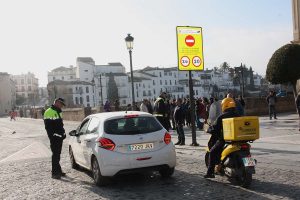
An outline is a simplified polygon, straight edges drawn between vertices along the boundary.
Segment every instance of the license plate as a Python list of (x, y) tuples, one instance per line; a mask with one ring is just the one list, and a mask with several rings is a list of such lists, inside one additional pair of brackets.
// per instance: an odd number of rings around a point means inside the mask
[(255, 164), (255, 159), (254, 159), (251, 157), (246, 157), (242, 158), (242, 159), (245, 167), (246, 166), (255, 166), (256, 162)]
[(154, 146), (153, 143), (144, 143), (142, 144), (133, 144), (128, 146), (130, 151), (144, 150), (147, 149), (153, 149)]

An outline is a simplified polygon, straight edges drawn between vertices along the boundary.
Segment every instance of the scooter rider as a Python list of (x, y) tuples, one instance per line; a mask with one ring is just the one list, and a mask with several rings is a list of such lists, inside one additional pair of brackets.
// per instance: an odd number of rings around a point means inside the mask
[(218, 117), (213, 126), (212, 129), (211, 133), (214, 138), (215, 143), (214, 143), (210, 149), (209, 156), (208, 170), (204, 178), (215, 178), (214, 174), (215, 166), (219, 162), (222, 151), (225, 144), (225, 142), (223, 136), (223, 128), (222, 119), (235, 117), (239, 117), (239, 115), (236, 111), (236, 105), (234, 99), (228, 97), (224, 99), (223, 99), (221, 104), (222, 114)]
[(64, 99), (60, 98), (58, 98), (54, 100), (54, 104), (44, 112), (44, 122), (48, 137), (50, 141), (50, 146), (52, 153), (52, 178), (56, 179), (60, 179), (61, 177), (67, 175), (62, 171), (59, 161), (60, 163), (60, 156), (62, 148), (63, 141), (66, 137), (65, 131), (63, 127), (62, 111), (61, 108), (66, 105), (65, 104)]

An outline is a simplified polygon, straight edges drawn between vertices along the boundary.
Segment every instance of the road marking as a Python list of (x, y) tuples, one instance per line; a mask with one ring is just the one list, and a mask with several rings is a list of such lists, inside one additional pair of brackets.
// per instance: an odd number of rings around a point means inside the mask
[(43, 144), (39, 142), (35, 142), (31, 144), (16, 152), (5, 158), (1, 160), (0, 159), (0, 163), (6, 162), (9, 161), (14, 161), (26, 159), (37, 158), (49, 157), (51, 154), (50, 150)]

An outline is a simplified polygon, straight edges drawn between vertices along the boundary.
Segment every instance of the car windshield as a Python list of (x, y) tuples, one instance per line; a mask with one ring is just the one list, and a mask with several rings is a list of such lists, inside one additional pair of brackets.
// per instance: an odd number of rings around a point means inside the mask
[(151, 117), (139, 116), (141, 117), (127, 118), (122, 118), (105, 121), (104, 126), (104, 130), (107, 134), (120, 135), (129, 135), (142, 134), (159, 131), (163, 128), (156, 120), (155, 118)]

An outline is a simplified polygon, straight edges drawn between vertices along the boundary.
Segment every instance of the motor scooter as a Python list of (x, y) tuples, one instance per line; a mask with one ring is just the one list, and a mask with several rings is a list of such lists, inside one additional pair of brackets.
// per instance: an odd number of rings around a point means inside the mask
[[(246, 188), (250, 186), (252, 181), (252, 175), (255, 174), (255, 167), (257, 163), (256, 159), (252, 157), (250, 152), (251, 146), (249, 143), (251, 143), (254, 141), (225, 141), (225, 145), (221, 154), (220, 161), (215, 170), (216, 174), (223, 176), (227, 176), (230, 182), (235, 182), (239, 185)], [(208, 142), (208, 145), (206, 149), (205, 159), (205, 163), (208, 168), (209, 162), (209, 154), (210, 150), (213, 146), (217, 140), (214, 135), (214, 131), (210, 125), (206, 125), (205, 132), (212, 134)]]

